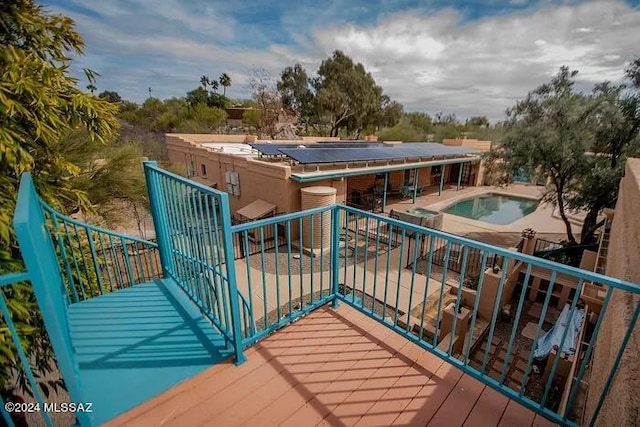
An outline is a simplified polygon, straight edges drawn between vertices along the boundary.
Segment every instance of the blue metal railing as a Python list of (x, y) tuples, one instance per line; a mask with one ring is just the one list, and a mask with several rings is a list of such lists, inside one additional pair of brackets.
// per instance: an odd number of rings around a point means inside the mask
[[(363, 312), (511, 398), (559, 423), (570, 424), (578, 388), (583, 380), (613, 291), (639, 293), (638, 287), (630, 283), (442, 232), (343, 206), (336, 206), (267, 219), (232, 228), (232, 233), (248, 240), (250, 232), (258, 244), (285, 232), (287, 243), (245, 259), (244, 265), (238, 264), (238, 284), (248, 296), (251, 313), (259, 313), (257, 334), (244, 340), (245, 345), (269, 333), (322, 304), (339, 300)], [(583, 318), (579, 334), (589, 333), (579, 340), (565, 327), (557, 336), (556, 346), (560, 349), (576, 348), (572, 351), (551, 351), (539, 358), (534, 344), (556, 323), (558, 314), (566, 304), (569, 319)], [(608, 289), (596, 324), (589, 324), (581, 296), (586, 282), (604, 285)], [(323, 216), (331, 219), (331, 224), (323, 224), (304, 241), (303, 222)], [(330, 246), (310, 257), (311, 238), (322, 235), (320, 247)], [(528, 323), (533, 325), (533, 336), (526, 338), (521, 335)], [(313, 283), (323, 279), (329, 280), (320, 284), (321, 293), (317, 296)], [(575, 364), (575, 375), (566, 376), (567, 366)], [(329, 258), (328, 265), (318, 260), (320, 256)], [(623, 343), (617, 354), (621, 356), (627, 343)], [(632, 331), (636, 323), (634, 318), (627, 330)], [(474, 276), (474, 285), (470, 286), (469, 276)], [(453, 313), (467, 313), (458, 317)]]
[(329, 252), (334, 232), (331, 227), (331, 212), (333, 207), (329, 206), (306, 211), (284, 215), (248, 223), (237, 225), (231, 227), (232, 240), (247, 247), (252, 241), (260, 247), (256, 254), (245, 258), (244, 267), (237, 269), (238, 287), (243, 295), (247, 296), (253, 329), (243, 329), (243, 343), (245, 347), (305, 314), (326, 303), (333, 298), (330, 286), (330, 274), (332, 262)]
[[(12, 351), (12, 361), (17, 370), (21, 370), (22, 375), (26, 377), (28, 388), (36, 402), (43, 405), (44, 401), (43, 393), (37, 381), (26, 351), (21, 341), (21, 337), (13, 318), (5, 292), (13, 286), (26, 286), (30, 279), (28, 272), (20, 272), (0, 276), (0, 312), (3, 320), (2, 329), (7, 329), (10, 340), (2, 344), (8, 348), (7, 343), (10, 342)], [(14, 413), (7, 412), (3, 397), (0, 394), (1, 416), (7, 426), (13, 427), (20, 416), (24, 417), (24, 414)], [(49, 414), (45, 412), (41, 414), (43, 423), (48, 426), (53, 426), (52, 420)], [(12, 392), (13, 396), (6, 396), (10, 402), (18, 397), (19, 390)], [(16, 378), (20, 372), (15, 372)], [(6, 381), (9, 379), (2, 379)]]
[[(42, 366), (36, 366), (35, 372), (30, 364), (40, 359), (30, 354), (31, 349), (25, 346), (25, 336), (21, 335), (21, 327), (16, 327), (14, 317), (17, 304), (24, 304), (28, 295), (33, 293), (40, 309), (40, 313), (31, 313), (29, 328), (34, 329), (39, 315), (47, 331), (38, 331), (40, 335), (39, 341), (54, 348), (56, 358), (42, 363), (50, 364), (52, 368), (50, 375), (54, 378), (60, 373), (64, 379), (65, 387), (71, 402), (83, 402), (83, 393), (78, 374), (78, 365), (71, 341), (67, 319), (68, 305), (161, 277), (156, 244), (145, 240), (127, 236), (80, 222), (57, 212), (41, 200), (36, 193), (31, 176), (28, 172), (22, 178), (13, 223), (27, 272), (0, 276), (0, 310), (3, 322), (0, 329), (7, 331), (11, 340), (4, 340), (3, 349), (13, 367), (15, 378), (2, 378), (4, 389), (19, 378), (27, 378), (22, 389), (16, 391), (7, 403), (17, 403), (23, 399), (20, 393), (32, 394), (33, 402), (41, 404), (39, 414), (46, 425), (53, 425), (51, 415), (43, 410), (43, 390), (36, 380), (49, 382), (48, 378), (40, 378), (38, 373)], [(18, 420), (19, 413), (8, 414), (2, 401), (1, 418), (9, 425), (20, 424), (24, 420)], [(77, 421), (82, 425), (91, 425), (91, 413), (77, 413)], [(13, 302), (7, 295), (15, 295), (19, 286), (22, 300)]]
[(61, 214), (42, 202), (46, 220), (51, 230), (56, 253), (67, 290), (69, 302), (74, 303), (117, 290), (162, 277), (157, 244), (143, 239), (127, 236), (81, 222)]
[[(571, 424), (571, 411), (599, 332), (601, 321), (592, 326), (586, 319), (587, 312), (580, 297), (586, 282), (601, 285), (608, 289), (598, 320), (604, 317), (612, 291), (639, 293), (633, 284), (461, 237), (344, 206), (330, 206), (227, 227), (223, 218), (230, 218), (227, 195), (147, 165), (147, 172), (160, 178), (149, 182), (155, 204), (156, 227), (168, 228), (165, 234), (159, 234), (161, 257), (163, 250), (162, 237), (171, 244), (163, 261), (168, 267), (168, 274), (186, 284), (202, 278), (199, 268), (211, 271), (225, 285), (212, 294), (223, 296), (221, 314), (214, 313), (215, 306), (198, 299), (217, 286), (213, 281), (200, 281), (191, 292), (196, 302), (210, 310), (212, 321), (218, 322), (235, 347), (238, 360), (242, 360), (242, 349), (322, 305), (341, 301), (357, 309), (460, 368), (470, 375), (556, 422)], [(579, 341), (567, 328), (561, 329), (555, 345), (564, 351), (535, 352), (545, 329), (551, 329), (564, 305), (569, 319), (583, 318)], [(567, 364), (572, 364), (577, 375), (566, 375)], [(529, 332), (529, 339), (521, 335), (527, 325)], [(254, 251), (242, 251), (251, 245)]]
[[(346, 303), (514, 400), (556, 422), (571, 425), (580, 419), (573, 412), (613, 293), (639, 294), (639, 287), (634, 284), (458, 236), (344, 206), (329, 206), (232, 226), (228, 195), (158, 168), (153, 162), (146, 162), (145, 169), (158, 244), (145, 244), (145, 250), (160, 260), (163, 276), (173, 278), (234, 347), (237, 364), (244, 360), (243, 349), (324, 304)], [(120, 236), (65, 219), (66, 229), (79, 228), (80, 246), (72, 233), (68, 238), (59, 216), (46, 209), (56, 245), (44, 268), (27, 242), (24, 254), (31, 281), (42, 280), (42, 273), (54, 268), (61, 271), (60, 296), (53, 300), (74, 301), (104, 291), (137, 282), (141, 264), (135, 264), (136, 256), (94, 263), (102, 250), (113, 246), (107, 237), (90, 238), (99, 232), (116, 240)], [(626, 330), (595, 412), (584, 422), (592, 424), (597, 418), (638, 316), (638, 305)], [(581, 300), (583, 288), (594, 283), (607, 291), (595, 314)], [(555, 327), (556, 339), (548, 351), (537, 352), (544, 331)], [(64, 323), (59, 337), (52, 339), (56, 352), (66, 344)], [(557, 316), (576, 321), (577, 331), (562, 326)], [(61, 370), (66, 379), (74, 360), (66, 361), (68, 367)], [(250, 246), (257, 250), (242, 252), (238, 245)], [(92, 271), (101, 273), (102, 280), (93, 279)], [(64, 249), (66, 262), (58, 262)], [(92, 278), (84, 283), (79, 277)]]
[(145, 162), (145, 173), (164, 275), (173, 279), (218, 329), (235, 349), (237, 364), (244, 360), (241, 343), (243, 332), (255, 329), (249, 310), (250, 305), (238, 292), (236, 286), (233, 245), (230, 232), (231, 222), (228, 195), (223, 192), (201, 185), (159, 168), (155, 162)]

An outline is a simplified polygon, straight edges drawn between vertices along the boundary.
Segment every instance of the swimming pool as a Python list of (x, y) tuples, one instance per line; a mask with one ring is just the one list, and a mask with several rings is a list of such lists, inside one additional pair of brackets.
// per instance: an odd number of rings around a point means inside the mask
[(505, 225), (510, 224), (535, 211), (540, 201), (537, 200), (514, 196), (489, 193), (460, 201), (444, 209), (443, 212), (454, 215), (498, 225)]

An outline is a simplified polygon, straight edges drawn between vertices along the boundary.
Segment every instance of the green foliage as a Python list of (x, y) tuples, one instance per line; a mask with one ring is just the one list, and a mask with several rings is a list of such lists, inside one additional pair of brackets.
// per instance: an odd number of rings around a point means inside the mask
[[(568, 209), (584, 209), (587, 213), (581, 232), (581, 244), (593, 242), (593, 233), (602, 223), (597, 222), (598, 215), (603, 208), (615, 206), (618, 184), (623, 172), (624, 161), (628, 155), (640, 152), (640, 95), (639, 91), (605, 82), (596, 86), (592, 94), (588, 95), (574, 90), (574, 82), (577, 71), (571, 71), (563, 66), (552, 80), (529, 93), (525, 99), (509, 110), (505, 136), (501, 144), (501, 150), (492, 152), (486, 160), (502, 173), (505, 180), (521, 169), (548, 182), (545, 188), (544, 198), (557, 206), (561, 217), (565, 223), (568, 241), (576, 244), (571, 224), (566, 215)], [(629, 72), (628, 76), (633, 84), (633, 72)]]
[[(120, 139), (123, 143), (128, 141), (143, 142), (143, 151), (146, 156), (150, 154), (148, 145), (145, 141), (155, 141), (161, 144), (163, 140), (163, 134), (172, 132), (195, 133), (206, 133), (212, 131), (226, 119), (225, 111), (217, 107), (209, 106), (207, 100), (209, 96), (203, 88), (198, 88), (188, 93), (186, 99), (172, 98), (163, 101), (155, 98), (149, 98), (140, 106), (127, 104), (126, 109), (121, 110), (119, 118), (125, 125), (123, 135)], [(126, 131), (126, 125), (136, 127), (135, 132)], [(157, 154), (151, 157), (158, 159)], [(218, 94), (212, 94), (219, 97), (223, 96)]]
[(394, 126), (399, 120), (403, 112), (402, 106), (389, 98), (375, 82), (371, 74), (367, 72), (362, 64), (353, 62), (351, 58), (340, 51), (335, 51), (332, 56), (322, 62), (315, 78), (309, 78), (303, 67), (299, 64), (284, 69), (277, 87), (282, 99), (282, 106), (288, 111), (297, 115), (299, 122), (316, 128), (317, 133), (322, 133), (326, 129), (330, 136), (337, 136), (343, 132), (352, 137), (358, 137), (364, 132), (373, 132), (384, 126)]
[(300, 64), (296, 64), (292, 67), (287, 67), (282, 71), (280, 81), (277, 82), (277, 88), (281, 95), (283, 108), (298, 116), (298, 121), (302, 123), (308, 123), (312, 116), (312, 106), (313, 94), (310, 88), (309, 79), (305, 70)]
[(205, 105), (218, 108), (224, 109), (230, 104), (230, 100), (223, 95), (217, 93), (213, 91), (210, 92), (205, 89), (201, 87), (199, 87), (187, 93), (185, 99), (189, 107), (195, 107), (199, 105)]
[(412, 118), (409, 114), (405, 114), (395, 126), (386, 128), (382, 130), (378, 133), (378, 139), (382, 141), (396, 141), (413, 142), (428, 141), (428, 128), (419, 128), (412, 122)]
[(485, 117), (472, 117), (463, 124), (458, 121), (454, 115), (444, 115), (440, 112), (434, 120), (427, 113), (421, 112), (403, 113), (398, 123), (393, 126), (382, 129), (378, 134), (380, 140), (396, 140), (408, 142), (416, 142), (433, 141), (440, 142), (444, 139), (466, 137), (484, 140), (499, 141), (504, 134), (502, 125), (491, 125)]
[(501, 144), (502, 150), (492, 154), (502, 157), (501, 167), (506, 178), (521, 169), (526, 171), (532, 176), (539, 174), (549, 178), (549, 183), (545, 189), (544, 198), (558, 207), (560, 215), (565, 223), (568, 241), (575, 242), (570, 223), (566, 215), (567, 201), (574, 189), (577, 182), (584, 174), (587, 163), (587, 151), (595, 144), (595, 134), (591, 124), (596, 116), (596, 106), (592, 98), (574, 91), (574, 80), (577, 73), (563, 66), (560, 71), (550, 82), (539, 87), (528, 94), (526, 98), (508, 110), (507, 133)]
[(206, 89), (202, 87), (197, 88), (192, 90), (187, 93), (185, 99), (190, 108), (201, 104), (207, 105), (209, 97), (209, 93)]
[(465, 123), (466, 126), (474, 127), (479, 127), (484, 128), (489, 126), (490, 124), (488, 118), (485, 116), (475, 116), (466, 120)]
[[(0, 273), (22, 269), (19, 252), (10, 224), (15, 205), (19, 179), (22, 172), (31, 170), (40, 194), (49, 202), (60, 209), (91, 209), (86, 193), (73, 186), (73, 179), (81, 174), (82, 168), (65, 156), (64, 138), (78, 129), (85, 129), (88, 144), (103, 144), (113, 137), (117, 128), (116, 107), (107, 101), (93, 97), (77, 89), (77, 81), (67, 74), (71, 55), (82, 54), (83, 44), (80, 35), (74, 30), (72, 20), (64, 16), (47, 14), (45, 10), (30, 0), (2, 2), (0, 9), (0, 116), (0, 249)], [(26, 285), (15, 285), (5, 291), (13, 318), (21, 334), (22, 343), (40, 378), (44, 378), (51, 372), (53, 364), (52, 355), (30, 287)], [(29, 392), (22, 377), (16, 374), (21, 371), (7, 330), (3, 327), (0, 331), (0, 364), (1, 376), (0, 392), (5, 396), (16, 391)], [(91, 82), (95, 73), (86, 72)]]
[(113, 91), (102, 91), (98, 96), (99, 98), (107, 100), (109, 102), (117, 104), (123, 101), (121, 97), (117, 92)]

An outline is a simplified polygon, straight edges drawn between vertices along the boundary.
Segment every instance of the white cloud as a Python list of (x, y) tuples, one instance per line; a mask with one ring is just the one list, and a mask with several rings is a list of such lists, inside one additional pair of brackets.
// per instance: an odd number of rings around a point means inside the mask
[(462, 117), (484, 113), (494, 119), (502, 119), (504, 110), (532, 89), (546, 81), (564, 64), (579, 70), (581, 88), (603, 80), (619, 80), (628, 61), (640, 53), (640, 10), (621, 2), (592, 2), (582, 4), (558, 6), (548, 5), (541, 8), (464, 22), (458, 12), (451, 9), (431, 14), (403, 13), (392, 15), (371, 26), (351, 26), (317, 30), (315, 39), (325, 52), (338, 48), (364, 64), (389, 94), (410, 109), (453, 112)]
[(543, 6), (471, 20), (462, 12), (452, 8), (427, 13), (423, 10), (408, 10), (389, 14), (385, 8), (371, 24), (354, 24), (357, 8), (346, 17), (343, 2), (334, 1), (310, 14), (305, 8), (285, 7), (278, 30), (289, 41), (277, 43), (269, 39), (269, 30), (258, 23), (234, 21), (217, 3), (139, 0), (116, 0), (105, 2), (73, 1), (94, 12), (88, 15), (71, 7), (57, 10), (73, 17), (87, 42), (87, 55), (73, 67), (90, 67), (103, 74), (98, 87), (120, 91), (125, 97), (139, 101), (146, 97), (149, 85), (159, 97), (180, 96), (197, 85), (202, 74), (214, 77), (224, 71), (232, 76), (231, 96), (247, 96), (247, 70), (253, 67), (266, 68), (275, 79), (284, 67), (301, 62), (311, 74), (334, 49), (341, 49), (365, 66), (389, 95), (410, 110), (455, 113), (461, 118), (483, 114), (494, 120), (503, 119), (504, 111), (529, 91), (548, 80), (563, 64), (579, 70), (579, 87), (587, 88), (602, 80), (620, 80), (626, 62), (640, 55), (640, 10), (620, 1), (592, 2), (556, 6), (543, 2)]

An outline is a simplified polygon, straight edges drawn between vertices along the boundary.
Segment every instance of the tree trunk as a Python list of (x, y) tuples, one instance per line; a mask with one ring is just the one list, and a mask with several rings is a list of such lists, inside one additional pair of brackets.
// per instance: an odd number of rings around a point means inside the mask
[(604, 220), (597, 222), (599, 210), (591, 209), (587, 214), (584, 221), (582, 228), (581, 235), (581, 244), (589, 244), (595, 242), (594, 234), (597, 229), (604, 225)]
[(338, 135), (339, 129), (340, 128), (336, 125), (333, 125), (330, 131), (330, 137), (334, 137)]
[(558, 205), (559, 213), (566, 227), (567, 239), (570, 243), (575, 244), (576, 242), (575, 238), (572, 232), (571, 224), (566, 215), (564, 207), (564, 202), (561, 197), (562, 192), (558, 192)]

